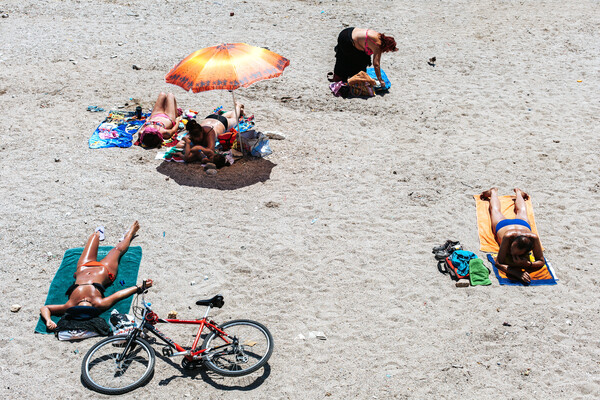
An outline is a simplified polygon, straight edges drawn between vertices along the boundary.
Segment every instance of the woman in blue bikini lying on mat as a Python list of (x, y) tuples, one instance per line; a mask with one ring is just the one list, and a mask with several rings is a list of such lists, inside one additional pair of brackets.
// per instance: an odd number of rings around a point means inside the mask
[(144, 281), (141, 287), (135, 286), (121, 290), (105, 298), (104, 294), (105, 288), (113, 283), (117, 274), (120, 257), (127, 251), (134, 236), (139, 229), (139, 224), (136, 220), (118, 245), (114, 248), (102, 260), (97, 261), (98, 246), (103, 232), (97, 230), (89, 239), (77, 264), (77, 269), (74, 274), (75, 282), (66, 292), (69, 299), (65, 304), (57, 305), (45, 305), (39, 310), (49, 330), (54, 330), (57, 325), (50, 319), (51, 315), (62, 315), (66, 313), (81, 314), (92, 316), (97, 316), (102, 312), (111, 307), (117, 302), (153, 285), (151, 280)]
[[(516, 195), (515, 202), (516, 219), (508, 219), (502, 214), (500, 201), (497, 194), (498, 188), (495, 187), (481, 193), (480, 198), (490, 203), (489, 207), (492, 229), (500, 246), (496, 260), (496, 267), (512, 279), (520, 280), (525, 283), (529, 283), (531, 279), (528, 272), (534, 271), (543, 267), (545, 263), (541, 244), (538, 236), (531, 231), (531, 227), (528, 221), (525, 201), (530, 197), (518, 188), (514, 189)], [(530, 261), (529, 254), (533, 249), (534, 262)]]

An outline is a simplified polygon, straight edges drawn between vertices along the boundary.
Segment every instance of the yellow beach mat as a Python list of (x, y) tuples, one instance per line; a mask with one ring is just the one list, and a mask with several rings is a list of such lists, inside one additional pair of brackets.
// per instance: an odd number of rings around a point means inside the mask
[[(497, 253), (499, 250), (499, 246), (497, 242), (491, 226), (491, 220), (489, 212), (489, 202), (481, 200), (479, 194), (475, 195), (478, 231), (480, 243), (480, 251)], [(501, 213), (508, 219), (512, 219), (516, 218), (514, 210), (514, 202), (515, 196), (510, 196), (500, 196), (499, 198), (501, 205)], [(526, 201), (527, 217), (533, 233), (539, 236), (536, 225), (532, 208), (531, 197)]]

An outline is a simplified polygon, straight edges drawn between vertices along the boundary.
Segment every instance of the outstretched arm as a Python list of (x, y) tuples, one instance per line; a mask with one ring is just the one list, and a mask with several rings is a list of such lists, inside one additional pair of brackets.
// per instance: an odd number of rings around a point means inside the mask
[(545, 260), (543, 254), (541, 243), (538, 236), (533, 233), (527, 233), (526, 236), (530, 237), (533, 241), (533, 253), (535, 260), (533, 263), (530, 262), (529, 268), (534, 269), (538, 269), (542, 268), (545, 264)]
[(376, 49), (374, 52), (373, 59), (373, 64), (376, 75), (378, 79), (382, 86), (385, 84), (382, 78), (381, 74), (380, 65), (381, 53), (380, 49)]
[(510, 248), (510, 246), (515, 236), (514, 232), (510, 232), (505, 235), (502, 239), (502, 240), (498, 253), (497, 258), (497, 262), (502, 264), (506, 264), (507, 262), (507, 256), (509, 252)]
[(57, 325), (51, 319), (51, 315), (61, 315), (65, 312), (68, 307), (66, 303), (61, 305), (46, 305), (40, 308), (40, 313), (42, 318), (46, 324), (47, 328), (50, 330), (54, 330)]
[(121, 290), (105, 298), (100, 301), (98, 307), (102, 309), (107, 309), (111, 307), (118, 302), (136, 293), (141, 293), (144, 289), (152, 286), (153, 281), (149, 279), (144, 281), (142, 285), (133, 286), (126, 289)]
[(165, 129), (163, 136), (167, 139), (171, 138), (178, 130), (180, 119), (181, 121), (181, 117), (178, 117), (173, 125), (170, 129)]

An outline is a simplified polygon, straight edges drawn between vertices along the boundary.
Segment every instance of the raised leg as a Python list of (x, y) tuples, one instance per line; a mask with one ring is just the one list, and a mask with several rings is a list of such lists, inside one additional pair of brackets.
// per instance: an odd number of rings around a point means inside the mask
[(133, 238), (139, 229), (139, 224), (136, 220), (125, 235), (123, 240), (104, 257), (100, 262), (105, 265), (109, 273), (112, 273), (115, 277), (117, 274), (119, 261), (121, 256), (127, 251)]
[(152, 115), (156, 113), (166, 113), (167, 98), (167, 94), (163, 92), (160, 92), (158, 96), (157, 100), (154, 106), (152, 112), (151, 116)]
[(97, 256), (99, 244), (100, 233), (96, 231), (89, 237), (82, 254), (78, 260), (77, 267), (80, 267), (81, 265), (91, 261), (97, 261)]
[(515, 202), (515, 210), (516, 218), (529, 222), (527, 218), (527, 213), (525, 199), (526, 201), (529, 197), (526, 193), (517, 188), (514, 189), (516, 195)]
[(231, 111), (229, 111), (223, 114), (224, 117), (227, 118), (228, 122), (229, 129), (233, 128), (237, 124), (236, 117), (236, 111), (238, 119), (244, 115), (244, 105), (238, 102), (236, 102), (236, 109)]
[(483, 200), (489, 201), (489, 209), (492, 229), (495, 233), (495, 228), (498, 223), (506, 218), (501, 211), (501, 205), (497, 194), (498, 188), (494, 187), (490, 189), (481, 193), (480, 198)]
[(167, 94), (165, 100), (164, 112), (174, 121), (177, 119), (177, 105), (175, 97), (172, 93)]

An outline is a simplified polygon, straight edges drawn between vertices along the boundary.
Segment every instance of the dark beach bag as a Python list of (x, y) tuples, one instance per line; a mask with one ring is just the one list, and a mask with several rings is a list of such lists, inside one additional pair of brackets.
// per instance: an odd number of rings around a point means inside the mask
[(441, 273), (445, 273), (449, 274), (452, 279), (456, 281), (470, 277), (469, 276), (469, 274), (464, 275), (460, 275), (457, 271), (456, 267), (452, 264), (450, 257), (447, 257), (443, 260), (438, 261), (438, 269)]

